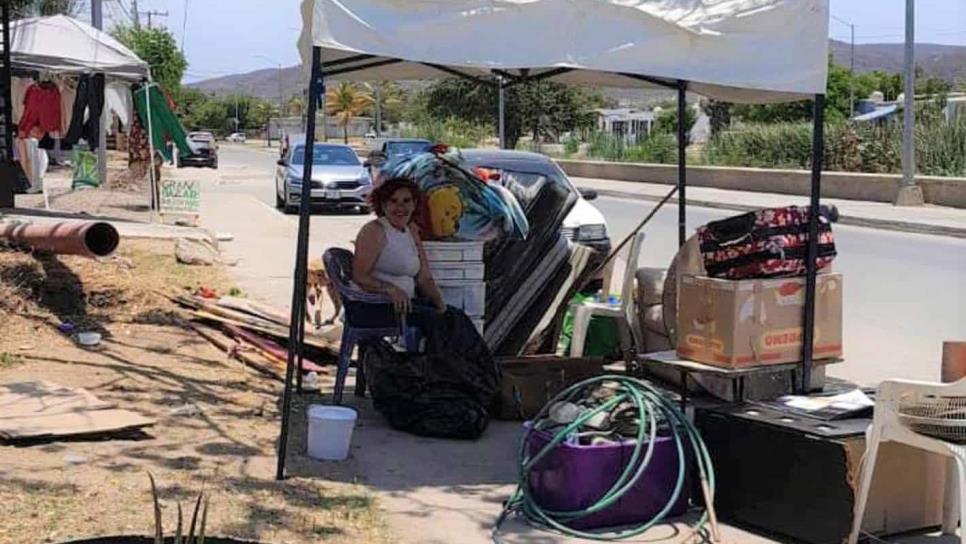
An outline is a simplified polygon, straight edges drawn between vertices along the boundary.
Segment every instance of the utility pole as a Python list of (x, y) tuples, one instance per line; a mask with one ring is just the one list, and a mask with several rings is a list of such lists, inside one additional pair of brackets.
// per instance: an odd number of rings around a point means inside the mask
[(904, 96), (903, 129), (902, 164), (902, 178), (895, 205), (906, 206), (922, 205), (924, 201), (921, 189), (915, 182), (915, 170), (916, 172), (914, 141), (915, 115), (914, 106), (915, 83), (914, 64), (915, 41), (914, 24), (914, 0), (906, 0), (905, 40), (904, 59)]
[(131, 0), (131, 15), (133, 22), (133, 26), (136, 30), (140, 28), (140, 20), (138, 6), (138, 0)]
[(152, 24), (153, 20), (152, 17), (155, 15), (165, 17), (169, 16), (168, 11), (158, 11), (150, 10), (146, 12), (148, 19), (148, 28), (153, 28)]
[(382, 137), (382, 98), (381, 94), (382, 86), (382, 82), (380, 81), (375, 84), (375, 133), (377, 137)]
[(854, 65), (855, 55), (855, 25), (852, 23), (835, 16), (831, 14), (831, 18), (845, 25), (849, 26), (850, 30), (850, 67), (849, 71), (850, 75), (849, 87), (850, 101), (850, 108), (849, 117), (852, 117), (855, 113), (854, 79), (855, 73)]
[[(109, 118), (109, 108), (103, 106), (99, 125), (97, 147), (97, 158), (98, 176), (101, 183), (106, 183), (107, 179), (106, 129)], [(103, 31), (103, 9), (102, 0), (91, 0), (91, 9), (92, 23), (95, 28)], [(95, 142), (88, 142), (92, 147)]]
[(854, 24), (849, 23), (850, 29), (850, 81), (849, 85), (850, 99), (850, 117), (855, 114), (855, 104), (854, 87), (855, 83), (854, 79), (855, 75), (854, 71), (855, 49), (855, 28)]

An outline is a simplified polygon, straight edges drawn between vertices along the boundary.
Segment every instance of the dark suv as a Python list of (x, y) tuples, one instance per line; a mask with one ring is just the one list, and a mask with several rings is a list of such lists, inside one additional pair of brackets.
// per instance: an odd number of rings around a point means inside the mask
[(218, 169), (218, 146), (214, 134), (206, 131), (196, 131), (188, 133), (189, 144), (194, 148), (194, 152), (189, 155), (179, 155), (177, 161), (177, 166), (180, 168), (186, 166), (202, 166)]

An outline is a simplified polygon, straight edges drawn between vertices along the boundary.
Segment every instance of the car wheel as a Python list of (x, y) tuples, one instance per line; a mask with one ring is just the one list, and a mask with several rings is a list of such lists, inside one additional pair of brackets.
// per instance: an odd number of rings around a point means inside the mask
[(295, 214), (299, 212), (299, 208), (297, 206), (289, 205), (284, 205), (283, 209), (283, 213), (289, 215)]
[(369, 215), (371, 212), (371, 208), (368, 206), (359, 206), (358, 209), (360, 215)]
[(285, 208), (285, 202), (283, 198), (279, 196), (279, 195), (276, 191), (275, 196), (275, 205), (276, 209), (281, 209)]

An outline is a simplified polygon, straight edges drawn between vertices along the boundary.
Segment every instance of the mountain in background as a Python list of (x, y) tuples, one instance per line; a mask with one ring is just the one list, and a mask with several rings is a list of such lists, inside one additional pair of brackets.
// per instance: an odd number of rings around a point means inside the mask
[[(196, 88), (208, 93), (219, 95), (241, 94), (256, 96), (277, 103), (280, 95), (286, 98), (304, 93), (306, 79), (299, 65), (281, 69), (262, 69), (247, 73), (226, 76), (190, 83), (188, 87)], [(916, 44), (916, 62), (927, 74), (937, 76), (954, 83), (966, 81), (966, 46), (954, 46), (930, 44)], [(855, 68), (857, 72), (879, 70), (889, 72), (898, 72), (902, 70), (903, 58), (903, 44), (899, 43), (881, 44), (856, 44), (855, 49)], [(604, 88), (604, 94), (616, 102), (627, 105), (646, 105), (674, 98), (674, 93), (669, 91), (611, 88)], [(850, 47), (848, 43), (830, 40), (830, 50), (836, 62), (844, 66), (849, 66), (850, 56)], [(402, 86), (408, 90), (422, 88), (421, 83), (411, 82)]]

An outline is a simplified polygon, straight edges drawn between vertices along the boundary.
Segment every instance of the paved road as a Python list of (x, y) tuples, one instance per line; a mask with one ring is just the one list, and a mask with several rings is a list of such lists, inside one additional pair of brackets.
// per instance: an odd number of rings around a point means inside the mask
[[(839, 226), (836, 231), (840, 255), (834, 266), (845, 275), (845, 346), (847, 362), (834, 368), (832, 375), (869, 384), (887, 377), (938, 379), (942, 340), (956, 338), (966, 340), (966, 240)], [(276, 155), (274, 150), (225, 145), (221, 149), (221, 182), (213, 191), (251, 195), (268, 206), (274, 206), (272, 177)], [(676, 248), (676, 208), (670, 207), (660, 212), (646, 229), (648, 236), (643, 249), (641, 266), (667, 266)], [(620, 240), (655, 204), (651, 202), (602, 197), (595, 203), (607, 217), (613, 240)], [(727, 211), (698, 208), (690, 208), (689, 228), (730, 215)], [(325, 221), (317, 216), (313, 220), (312, 238), (319, 243), (325, 238)], [(347, 216), (339, 220), (361, 220)]]

